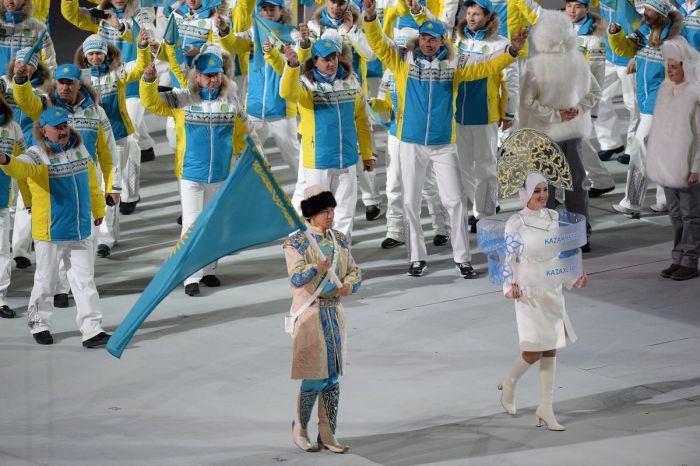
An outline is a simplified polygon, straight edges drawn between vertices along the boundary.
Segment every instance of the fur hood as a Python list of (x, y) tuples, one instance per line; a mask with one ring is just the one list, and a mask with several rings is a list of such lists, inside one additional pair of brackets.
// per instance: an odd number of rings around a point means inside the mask
[[(500, 24), (499, 16), (495, 13), (491, 13), (491, 19), (487, 22), (486, 26), (487, 30), (484, 39), (487, 41), (497, 36)], [(457, 30), (458, 36), (461, 40), (466, 41), (468, 39), (464, 31), (467, 26), (467, 22), (465, 17), (457, 24)]]
[[(363, 17), (360, 11), (354, 4), (350, 3), (349, 8), (353, 18), (353, 24), (357, 30), (361, 30), (363, 25)], [(316, 9), (312, 17), (312, 21), (313, 21), (320, 25), (320, 23), (323, 7)]]
[[(54, 153), (47, 143), (39, 125), (38, 121), (34, 123), (33, 130), (33, 134), (35, 145), (38, 145), (46, 154), (50, 155)], [(76, 139), (77, 143), (76, 145), (79, 145), (83, 143), (83, 139), (78, 131), (71, 127), (69, 130), (72, 136)]]
[[(97, 93), (91, 85), (87, 83), (83, 80), (81, 83), (81, 89), (84, 89), (92, 99), (94, 103), (99, 105), (100, 101), (99, 97)], [(47, 89), (47, 93), (51, 101), (52, 105), (56, 105), (56, 101), (55, 92), (57, 88), (56, 81), (52, 81)]]
[[(452, 60), (455, 56), (455, 51), (454, 47), (448, 39), (445, 39), (445, 45), (447, 48), (448, 52), (444, 60)], [(405, 50), (409, 52), (413, 53), (417, 47), (418, 49), (419, 37), (415, 37), (415, 38), (406, 43)]]
[(593, 35), (601, 38), (605, 37), (607, 33), (607, 24), (604, 18), (599, 14), (590, 10), (589, 13), (593, 19)]
[[(108, 44), (108, 51), (106, 61), (110, 63), (109, 70), (111, 72), (117, 70), (121, 64), (121, 53), (119, 49), (111, 44)], [(74, 64), (82, 69), (87, 69), (91, 66), (88, 62), (83, 52), (82, 45), (76, 49), (74, 57)]]
[[(26, 0), (26, 2), (22, 9), (23, 21), (33, 17), (34, 7), (33, 0)], [(4, 3), (0, 1), (0, 15), (4, 15), (6, 8), (4, 7)]]
[(537, 53), (564, 54), (577, 49), (577, 36), (571, 24), (570, 18), (563, 12), (551, 10), (543, 10), (531, 34), (531, 41)]
[[(348, 76), (353, 72), (352, 59), (352, 52), (350, 46), (344, 43), (342, 51), (339, 57), (339, 65), (342, 65), (348, 72)], [(315, 80), (313, 76), (313, 58), (309, 57), (303, 64), (302, 63), (300, 72), (302, 76), (306, 77), (310, 82), (314, 82)]]
[[(39, 90), (47, 90), (50, 86), (53, 80), (52, 74), (48, 67), (41, 61), (39, 61), (37, 71), (44, 80), (44, 84), (38, 87)], [(7, 79), (11, 83), (14, 77), (14, 69), (15, 59), (13, 58), (9, 63), (6, 72)]]
[[(125, 19), (127, 20), (132, 18), (139, 8), (139, 4), (138, 0), (128, 0), (125, 8), (124, 15)], [(98, 8), (102, 10), (107, 10), (113, 8), (111, 0), (102, 0), (99, 5)]]
[[(668, 20), (671, 21), (671, 27), (670, 25), (668, 36), (663, 40), (673, 39), (671, 38), (678, 37), (684, 25), (684, 17), (680, 12), (676, 11), (669, 12)], [(647, 24), (643, 19), (641, 24)]]
[(9, 104), (6, 101), (4, 97), (0, 97), (0, 115), (4, 115), (4, 119), (2, 124), (0, 124), (0, 127), (5, 127), (9, 125), (13, 120), (13, 111)]

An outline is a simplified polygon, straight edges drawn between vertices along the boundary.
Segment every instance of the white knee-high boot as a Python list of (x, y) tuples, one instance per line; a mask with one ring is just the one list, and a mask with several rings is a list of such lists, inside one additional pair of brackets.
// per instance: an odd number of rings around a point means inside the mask
[(550, 431), (565, 431), (564, 427), (558, 423), (554, 415), (552, 405), (553, 401), (554, 381), (556, 369), (556, 357), (542, 357), (540, 360), (540, 404), (536, 411), (536, 426), (539, 427), (544, 423)]
[(518, 355), (513, 363), (510, 374), (498, 384), (498, 389), (502, 390), (501, 403), (505, 411), (514, 417), (516, 413), (516, 407), (514, 398), (515, 394), (515, 387), (520, 377), (530, 368), (531, 364), (527, 363), (522, 357), (522, 355)]

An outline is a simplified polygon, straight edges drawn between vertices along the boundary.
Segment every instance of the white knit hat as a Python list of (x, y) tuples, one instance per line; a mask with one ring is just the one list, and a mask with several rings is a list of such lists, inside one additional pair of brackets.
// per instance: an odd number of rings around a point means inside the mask
[(108, 51), (108, 44), (106, 40), (98, 35), (94, 34), (86, 38), (82, 45), (83, 53), (86, 57), (89, 52), (100, 52), (107, 55)]

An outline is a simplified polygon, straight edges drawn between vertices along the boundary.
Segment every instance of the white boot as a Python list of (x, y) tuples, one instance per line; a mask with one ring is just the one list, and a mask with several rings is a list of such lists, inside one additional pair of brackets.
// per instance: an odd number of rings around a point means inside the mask
[(503, 379), (498, 385), (498, 389), (502, 390), (501, 401), (502, 406), (507, 413), (513, 416), (516, 414), (516, 407), (514, 398), (515, 392), (515, 387), (518, 380), (530, 367), (531, 365), (524, 360), (520, 354), (513, 363), (509, 376)]
[(348, 446), (340, 444), (335, 437), (339, 399), (339, 384), (336, 383), (330, 387), (325, 388), (320, 394), (319, 398), (318, 411), (319, 422), (318, 425), (318, 436), (317, 440), (319, 449), (322, 450), (327, 449), (335, 453), (345, 453), (349, 450)]
[(556, 363), (556, 357), (542, 357), (540, 360), (540, 404), (536, 411), (536, 426), (539, 427), (545, 424), (550, 431), (565, 431), (564, 427), (558, 423), (554, 415), (552, 405), (553, 399), (554, 383)]
[(309, 439), (307, 431), (307, 427), (317, 396), (317, 392), (308, 392), (300, 391), (297, 401), (297, 406), (295, 419), (293, 423), (293, 439), (295, 444), (301, 449), (308, 452), (314, 451), (318, 451), (318, 448), (312, 445)]

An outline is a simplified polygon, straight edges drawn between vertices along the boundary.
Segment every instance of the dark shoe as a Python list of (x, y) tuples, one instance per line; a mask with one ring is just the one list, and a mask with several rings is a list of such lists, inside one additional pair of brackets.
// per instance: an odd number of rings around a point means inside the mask
[(369, 222), (370, 221), (377, 219), (380, 215), (381, 212), (378, 206), (374, 205), (371, 205), (366, 207), (366, 218)]
[(582, 246), (581, 245), (581, 249), (582, 253), (587, 253), (591, 252), (591, 247), (589, 242), (588, 242)]
[(433, 240), (433, 244), (436, 246), (443, 246), (447, 244), (449, 240), (449, 236), (438, 234), (434, 236)]
[(479, 220), (480, 219), (475, 219), (474, 223), (470, 225), (470, 232), (473, 233), (477, 233), (477, 224)]
[(149, 162), (155, 160), (155, 154), (153, 148), (148, 148), (150, 149), (142, 150), (141, 153), (141, 163)]
[(617, 157), (617, 161), (622, 164), (627, 165), (631, 162), (630, 161), (631, 156), (628, 154), (624, 154)]
[(45, 345), (50, 345), (54, 343), (53, 338), (51, 334), (48, 330), (44, 331), (43, 331), (33, 334), (33, 336), (35, 340), (38, 344)]
[(64, 293), (61, 293), (54, 295), (54, 301), (53, 299), (54, 307), (61, 308), (68, 308), (70, 304), (69, 303), (69, 299), (68, 294)]
[(660, 276), (664, 278), (671, 278), (671, 275), (679, 269), (681, 268), (680, 264), (671, 264), (668, 268), (664, 269), (660, 272)]
[(102, 258), (106, 258), (110, 256), (110, 247), (104, 244), (99, 244), (97, 247), (97, 255)]
[(177, 218), (176, 222), (178, 225), (182, 225), (182, 215), (181, 215)]
[(456, 267), (460, 272), (463, 278), (468, 279), (473, 279), (477, 277), (477, 275), (470, 262), (466, 262), (462, 263), (455, 263)]
[(699, 274), (697, 267), (688, 267), (682, 266), (671, 274), (670, 278), (677, 281), (682, 281), (694, 278), (698, 276)]
[(406, 244), (402, 241), (399, 241), (392, 238), (386, 238), (382, 241), (381, 245), (381, 249), (392, 249), (401, 245)]
[(426, 261), (415, 261), (411, 263), (408, 272), (408, 276), (418, 277), (422, 276), (425, 270), (427, 269), (427, 265)]
[(189, 296), (195, 296), (200, 294), (200, 291), (198, 283), (192, 283), (185, 286), (185, 293)]
[(28, 258), (19, 256), (21, 257), (15, 257), (14, 260), (16, 264), (16, 268), (20, 269), (24, 269), (29, 267), (31, 266), (31, 262)]
[(598, 156), (601, 161), (606, 161), (612, 158), (612, 156), (616, 154), (624, 151), (625, 147), (623, 146), (619, 146), (619, 147), (612, 149), (606, 150), (602, 150), (598, 152)]
[(108, 342), (110, 338), (110, 335), (104, 332), (102, 332), (89, 339), (82, 342), (82, 346), (86, 348), (95, 348), (105, 346)]
[(607, 193), (614, 191), (615, 187), (615, 186), (607, 188), (604, 189), (590, 188), (588, 192), (589, 198), (596, 198), (601, 196)]
[(501, 209), (501, 207), (502, 206), (498, 205), (496, 207), (496, 212), (497, 214), (500, 213)]
[(119, 205), (119, 209), (120, 213), (124, 215), (129, 215), (131, 214), (135, 211), (138, 201), (139, 200), (131, 202), (126, 202), (122, 201)]
[(16, 315), (15, 311), (10, 308), (6, 305), (2, 305), (4, 306), (0, 306), (0, 317), (3, 318), (12, 318), (16, 317)]
[(203, 284), (208, 287), (217, 287), (221, 286), (221, 282), (219, 278), (215, 275), (205, 275), (200, 279), (199, 283)]

